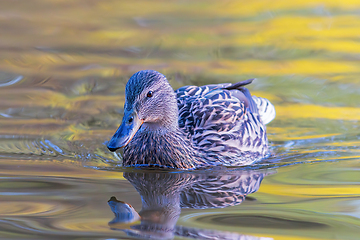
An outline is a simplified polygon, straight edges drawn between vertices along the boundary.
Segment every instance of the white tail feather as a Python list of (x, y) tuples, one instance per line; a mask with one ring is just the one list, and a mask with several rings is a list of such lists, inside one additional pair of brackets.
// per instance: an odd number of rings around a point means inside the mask
[(270, 101), (264, 98), (253, 96), (252, 97), (256, 104), (258, 108), (260, 116), (261, 119), (264, 124), (268, 124), (270, 122), (275, 118), (276, 114), (276, 113), (274, 105), (272, 105)]

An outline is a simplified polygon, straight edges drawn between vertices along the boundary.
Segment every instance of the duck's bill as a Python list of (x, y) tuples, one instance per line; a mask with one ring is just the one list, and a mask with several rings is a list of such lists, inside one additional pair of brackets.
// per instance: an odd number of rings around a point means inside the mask
[[(124, 147), (129, 143), (136, 133), (140, 128), (143, 122), (139, 119), (138, 118), (136, 114), (131, 114), (133, 115), (124, 116), (122, 123), (110, 141), (107, 146), (109, 150), (113, 152), (120, 148)], [(131, 119), (130, 121), (128, 120)]]

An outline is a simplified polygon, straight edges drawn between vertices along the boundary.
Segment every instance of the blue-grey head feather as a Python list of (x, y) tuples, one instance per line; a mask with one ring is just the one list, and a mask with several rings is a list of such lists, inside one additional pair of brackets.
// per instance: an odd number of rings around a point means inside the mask
[(140, 95), (144, 90), (149, 88), (150, 86), (154, 85), (163, 81), (167, 81), (165, 76), (162, 74), (156, 71), (152, 70), (142, 70), (132, 75), (127, 84), (126, 83), (126, 88), (125, 90), (127, 94), (126, 95), (127, 106), (126, 107), (128, 111), (134, 103), (136, 99), (136, 97)]

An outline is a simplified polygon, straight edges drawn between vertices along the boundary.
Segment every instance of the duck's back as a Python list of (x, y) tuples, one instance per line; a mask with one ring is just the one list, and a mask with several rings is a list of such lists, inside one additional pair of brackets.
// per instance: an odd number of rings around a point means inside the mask
[(191, 141), (194, 147), (205, 153), (207, 160), (215, 165), (218, 163), (229, 166), (250, 164), (266, 156), (268, 152), (268, 144), (265, 123), (270, 122), (275, 115), (275, 111), (272, 105), (267, 99), (252, 97), (249, 92), (244, 86), (252, 82), (252, 79), (234, 84), (229, 84), (208, 85), (199, 87), (193, 86), (186, 86), (176, 90), (179, 112), (179, 127)]

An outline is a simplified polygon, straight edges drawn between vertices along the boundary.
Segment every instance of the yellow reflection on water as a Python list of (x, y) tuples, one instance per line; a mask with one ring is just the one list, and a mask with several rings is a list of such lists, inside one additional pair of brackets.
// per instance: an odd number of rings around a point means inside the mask
[[(360, 20), (357, 15), (346, 12), (357, 9), (360, 5), (359, 1), (288, 1), (281, 0), (272, 2), (262, 1), (245, 2), (241, 1), (230, 1), (222, 2), (214, 1), (176, 2), (154, 1), (150, 4), (144, 0), (133, 3), (126, 3), (122, 1), (106, 1), (84, 5), (80, 3), (73, 3), (71, 8), (61, 7), (55, 9), (49, 5), (42, 6), (38, 9), (29, 10), (29, 3), (24, 2), (15, 7), (8, 2), (2, 7), (9, 12), (5, 19), (17, 16), (20, 20), (33, 19), (22, 23), (29, 29), (37, 29), (39, 25), (44, 30), (22, 32), (21, 38), (13, 32), (3, 35), (3, 43), (6, 47), (13, 46), (25, 50), (14, 53), (5, 51), (5, 58), (0, 59), (0, 69), (31, 74), (52, 74), (77, 77), (89, 75), (109, 76), (131, 72), (142, 68), (171, 69), (189, 72), (200, 71), (216, 74), (248, 74), (256, 77), (273, 75), (300, 74), (315, 76), (334, 73), (340, 74), (359, 73), (359, 64), (351, 59), (337, 57), (329, 58), (329, 54), (352, 54), (360, 52), (360, 44), (356, 39), (360, 24)], [(222, 48), (240, 49), (248, 58), (239, 55), (240, 59), (228, 57), (221, 52)], [(111, 54), (112, 50), (122, 49), (127, 57)], [(82, 68), (95, 63), (102, 67), (82, 71)], [(118, 70), (125, 65), (138, 66), (131, 70)], [(106, 54), (86, 53), (93, 48), (97, 49), (100, 53), (104, 50)], [(19, 22), (8, 22), (15, 29), (20, 28)], [(220, 48), (220, 54), (211, 56), (211, 52)], [(264, 54), (270, 59), (256, 59)], [(61, 1), (49, 1), (60, 5)], [(66, 50), (69, 46), (69, 51), (55, 50), (58, 48)], [(52, 19), (51, 24), (47, 23), (48, 18)], [(268, 47), (267, 53), (261, 47)], [(28, 49), (28, 45), (37, 47)], [(163, 50), (165, 54), (156, 54)], [(248, 54), (253, 53), (255, 57)]]
[(319, 118), (337, 120), (360, 120), (360, 108), (342, 107), (327, 107), (315, 105), (301, 104), (292, 105), (278, 106), (276, 108), (277, 113), (277, 117), (284, 119), (289, 118)]
[(290, 185), (288, 186), (272, 184), (270, 185), (263, 184), (261, 190), (266, 193), (271, 193), (271, 194), (287, 196), (300, 197), (312, 198), (325, 197), (347, 197), (356, 196), (360, 195), (360, 186), (338, 186), (340, 187), (332, 186), (307, 186), (309, 185), (302, 186), (298, 185), (295, 187)]

